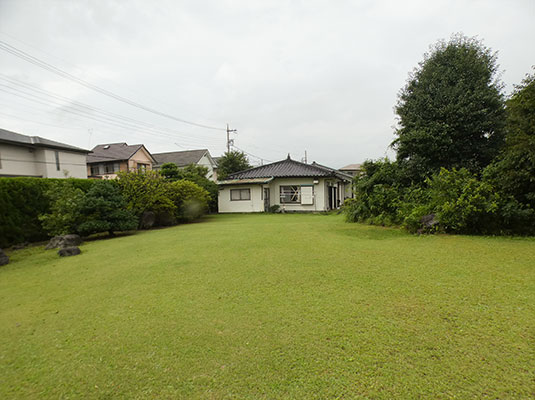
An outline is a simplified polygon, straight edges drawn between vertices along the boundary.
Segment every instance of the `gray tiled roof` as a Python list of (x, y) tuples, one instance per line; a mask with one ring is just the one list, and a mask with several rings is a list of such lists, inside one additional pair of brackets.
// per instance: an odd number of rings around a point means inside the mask
[(208, 150), (206, 149), (202, 149), (198, 150), (176, 151), (174, 152), (156, 153), (152, 155), (156, 161), (156, 165), (159, 166), (166, 163), (173, 163), (180, 167), (183, 167), (192, 164), (196, 164)]
[(87, 157), (87, 163), (105, 162), (118, 161), (129, 160), (140, 148), (145, 147), (141, 144), (129, 145), (126, 143), (113, 143), (111, 144), (101, 144), (94, 147)]
[(242, 171), (229, 175), (226, 179), (246, 179), (272, 177), (337, 177), (338, 175), (336, 170), (321, 166), (317, 164), (306, 164), (293, 160), (288, 157), (287, 159), (277, 162)]
[(25, 135), (2, 129), (0, 129), (0, 142), (10, 143), (33, 147), (47, 147), (64, 150), (67, 150), (75, 152), (87, 153), (90, 151), (85, 149), (58, 142), (37, 136), (29, 136)]

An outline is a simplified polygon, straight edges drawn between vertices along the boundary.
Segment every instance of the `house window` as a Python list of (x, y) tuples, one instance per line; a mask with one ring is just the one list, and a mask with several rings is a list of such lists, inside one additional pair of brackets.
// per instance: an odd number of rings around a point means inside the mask
[(95, 164), (97, 165), (91, 165), (90, 168), (91, 172), (91, 176), (95, 176), (99, 175), (99, 164)]
[(301, 190), (300, 186), (280, 186), (280, 204), (301, 204)]
[(231, 201), (235, 201), (250, 200), (251, 198), (250, 193), (250, 189), (231, 189), (230, 192), (230, 199)]
[(120, 166), (118, 162), (114, 162), (116, 163), (106, 163), (105, 166), (105, 173), (108, 174), (112, 174), (117, 172), (120, 170)]
[(55, 159), (56, 167), (57, 171), (60, 171), (60, 167), (59, 152), (57, 151), (55, 151)]
[(138, 171), (142, 172), (146, 172), (148, 165), (146, 164), (138, 163), (137, 165)]

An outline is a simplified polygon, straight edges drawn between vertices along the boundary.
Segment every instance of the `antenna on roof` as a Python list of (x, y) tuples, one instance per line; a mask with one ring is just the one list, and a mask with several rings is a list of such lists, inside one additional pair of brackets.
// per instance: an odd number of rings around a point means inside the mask
[(303, 158), (302, 157), (301, 162), (305, 163), (306, 165), (307, 163), (307, 152), (305, 149), (305, 154)]
[(290, 157), (290, 153), (288, 153), (287, 160), (288, 160), (292, 159)]

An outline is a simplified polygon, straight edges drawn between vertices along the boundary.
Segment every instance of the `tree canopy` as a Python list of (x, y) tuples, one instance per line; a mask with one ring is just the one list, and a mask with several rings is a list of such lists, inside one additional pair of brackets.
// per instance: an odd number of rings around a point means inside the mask
[(251, 168), (251, 166), (248, 159), (244, 153), (236, 150), (234, 150), (225, 153), (219, 160), (218, 163), (218, 179), (224, 179), (230, 174)]
[(515, 89), (512, 95), (506, 102), (507, 115), (506, 126), (507, 135), (505, 148), (494, 164), (490, 166), (486, 172), (487, 177), (503, 192), (514, 196), (519, 201), (535, 209), (535, 74), (527, 76)]
[(434, 45), (424, 59), (410, 76), (406, 86), (401, 90), (395, 110), (400, 120), (395, 133), (397, 137), (392, 144), (397, 153), (397, 159), (413, 181), (420, 181), (444, 168), (466, 168), (473, 172), (480, 172), (497, 154), (503, 142), (505, 113), (502, 86), (498, 76), (497, 55), (478, 40), (455, 34), (448, 42), (441, 41)]
[(165, 163), (161, 166), (160, 171), (161, 175), (168, 181), (186, 180), (196, 184), (204, 189), (208, 192), (210, 197), (209, 202), (209, 210), (216, 213), (217, 209), (218, 192), (219, 192), (217, 184), (206, 177), (209, 171), (207, 167), (201, 165), (191, 164), (183, 168), (178, 168), (176, 164), (172, 163)]

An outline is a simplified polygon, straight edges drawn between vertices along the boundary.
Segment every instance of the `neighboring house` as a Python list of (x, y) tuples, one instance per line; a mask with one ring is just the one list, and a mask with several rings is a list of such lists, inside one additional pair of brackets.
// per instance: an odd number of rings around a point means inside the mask
[(339, 171), (343, 172), (350, 175), (354, 177), (355, 176), (360, 175), (362, 171), (362, 165), (360, 164), (349, 164), (339, 169)]
[(87, 178), (86, 156), (89, 151), (84, 149), (36, 136), (28, 136), (6, 130), (0, 129), (0, 177), (11, 177), (24, 176), (50, 178), (64, 178), (68, 177), (81, 178)]
[(155, 169), (159, 169), (164, 163), (173, 163), (178, 166), (176, 167), (183, 168), (191, 164), (203, 166), (208, 168), (207, 178), (215, 182), (217, 181), (217, 163), (206, 148), (200, 150), (193, 150), (158, 153), (153, 154), (154, 158), (156, 161)]
[(113, 143), (111, 144), (100, 144), (93, 148), (91, 152), (87, 156), (87, 174), (90, 178), (103, 179), (116, 179), (118, 171), (141, 171), (152, 170), (155, 160), (148, 150), (142, 144), (130, 145), (126, 143)]
[(345, 199), (351, 196), (351, 176), (336, 170), (315, 163), (307, 164), (292, 160), (289, 155), (285, 160), (257, 167), (232, 174), (225, 180), (219, 182), (220, 188), (218, 203), (220, 213), (243, 212), (265, 212), (273, 205), (277, 205), (288, 212), (303, 212), (326, 211), (339, 208)]

